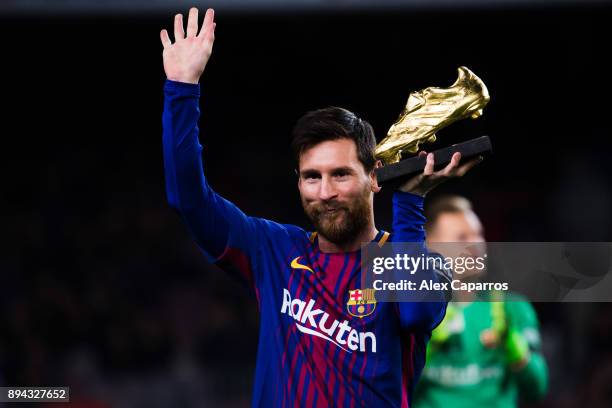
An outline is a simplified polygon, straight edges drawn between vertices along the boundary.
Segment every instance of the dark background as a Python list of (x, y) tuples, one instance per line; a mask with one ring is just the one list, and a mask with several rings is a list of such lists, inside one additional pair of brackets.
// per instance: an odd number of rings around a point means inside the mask
[[(0, 383), (7, 385), (71, 385), (75, 401), (93, 407), (247, 406), (250, 398), (257, 342), (257, 306), (236, 283), (206, 264), (165, 199), (161, 143), (161, 119), (163, 75), (159, 29), (172, 27), (172, 13), (145, 16), (131, 15), (0, 15), (2, 94), (0, 228)], [(466, 65), (486, 82), (492, 98), (481, 119), (459, 123), (439, 133), (438, 147), (486, 133), (492, 137), (495, 153), (464, 178), (444, 185), (439, 192), (457, 192), (473, 200), (490, 241), (612, 241), (612, 171), (609, 62), (611, 7), (591, 6), (398, 10), (349, 12), (218, 13), (214, 53), (202, 80), (202, 135), (207, 173), (212, 187), (250, 214), (310, 228), (302, 213), (289, 148), (291, 127), (306, 110), (332, 105), (347, 107), (372, 123), (380, 141), (405, 104), (409, 92), (429, 86), (448, 86), (456, 79), (456, 67)], [(612, 383), (612, 307), (608, 304), (537, 304), (551, 376), (550, 393), (542, 407), (610, 406)], [(382, 192), (376, 202), (378, 227), (390, 228), (390, 193)]]

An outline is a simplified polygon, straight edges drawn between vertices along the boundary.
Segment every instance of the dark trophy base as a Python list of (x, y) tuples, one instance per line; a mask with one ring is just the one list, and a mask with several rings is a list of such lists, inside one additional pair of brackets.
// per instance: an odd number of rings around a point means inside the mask
[[(487, 135), (476, 138), (441, 149), (433, 151), (436, 169), (450, 162), (452, 155), (456, 152), (462, 153), (462, 162), (466, 159), (479, 155), (484, 155), (492, 151), (492, 147), (490, 139)], [(392, 181), (396, 181), (412, 174), (422, 172), (425, 166), (426, 161), (425, 157), (413, 157), (393, 164), (387, 165), (376, 170), (377, 179), (379, 183), (386, 183)]]

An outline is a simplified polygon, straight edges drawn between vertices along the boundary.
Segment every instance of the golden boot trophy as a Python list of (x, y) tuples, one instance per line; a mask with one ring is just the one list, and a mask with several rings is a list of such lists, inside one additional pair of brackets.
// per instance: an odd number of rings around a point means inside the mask
[[(457, 121), (467, 118), (475, 119), (482, 115), (483, 109), (490, 100), (489, 94), (484, 82), (466, 67), (458, 67), (459, 77), (449, 88), (428, 87), (420, 91), (411, 93), (405, 108), (398, 119), (390, 128), (387, 135), (377, 146), (375, 152), (376, 158), (381, 160), (385, 166), (376, 170), (379, 183), (403, 177), (422, 170), (425, 165), (425, 157), (413, 157), (409, 159), (402, 160), (402, 155), (408, 153), (413, 154), (418, 152), (421, 143), (435, 142), (437, 131)], [(491, 143), (487, 135), (465, 142), (456, 144), (446, 148), (434, 151), (436, 166), (448, 163), (454, 152), (462, 152), (462, 157), (466, 158), (491, 151)]]

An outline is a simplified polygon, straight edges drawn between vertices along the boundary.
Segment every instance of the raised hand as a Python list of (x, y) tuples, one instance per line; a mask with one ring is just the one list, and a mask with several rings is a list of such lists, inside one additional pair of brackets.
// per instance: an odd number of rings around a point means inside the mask
[(399, 187), (400, 191), (413, 193), (424, 196), (431, 190), (443, 182), (451, 178), (463, 177), (470, 169), (482, 161), (482, 155), (465, 163), (460, 166), (459, 163), (461, 159), (461, 153), (458, 152), (454, 153), (448, 165), (444, 168), (438, 171), (434, 171), (434, 154), (421, 151), (418, 156), (426, 156), (426, 164), (423, 173), (413, 177), (408, 180)]
[(174, 21), (174, 44), (170, 39), (166, 29), (161, 30), (160, 36), (163, 47), (163, 60), (164, 68), (167, 78), (174, 81), (197, 84), (211, 55), (215, 36), (214, 10), (208, 8), (201, 28), (198, 34), (198, 8), (191, 8), (189, 12), (186, 36), (184, 31), (182, 14), (176, 14)]

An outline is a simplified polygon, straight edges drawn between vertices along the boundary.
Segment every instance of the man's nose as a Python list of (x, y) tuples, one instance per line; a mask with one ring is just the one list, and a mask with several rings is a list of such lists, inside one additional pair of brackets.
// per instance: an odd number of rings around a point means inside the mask
[(325, 200), (329, 200), (337, 196), (337, 193), (334, 185), (332, 181), (328, 178), (327, 177), (323, 177), (321, 181), (319, 193), (319, 199), (325, 201)]

